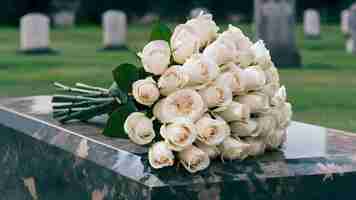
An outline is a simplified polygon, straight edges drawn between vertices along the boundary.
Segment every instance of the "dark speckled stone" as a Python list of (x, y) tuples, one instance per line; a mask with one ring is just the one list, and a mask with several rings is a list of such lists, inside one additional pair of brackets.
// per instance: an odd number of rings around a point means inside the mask
[(263, 156), (242, 161), (226, 162), (224, 164), (214, 161), (208, 170), (192, 175), (182, 169), (172, 168), (157, 171), (149, 167), (146, 154), (147, 149), (133, 144), (127, 140), (107, 138), (100, 134), (106, 117), (97, 118), (88, 124), (76, 123), (61, 125), (51, 118), (50, 97), (45, 96), (33, 97), (0, 100), (0, 199), (23, 200), (32, 199), (36, 200), (49, 199), (53, 200), (66, 199), (83, 199), (102, 200), (107, 199), (130, 200), (176, 200), (230, 200), (241, 199), (245, 200), (254, 199), (262, 200), (269, 199), (345, 199), (355, 196), (354, 186), (356, 182), (356, 137), (352, 134), (297, 122), (293, 122), (288, 131), (286, 145), (278, 152), (270, 152)]

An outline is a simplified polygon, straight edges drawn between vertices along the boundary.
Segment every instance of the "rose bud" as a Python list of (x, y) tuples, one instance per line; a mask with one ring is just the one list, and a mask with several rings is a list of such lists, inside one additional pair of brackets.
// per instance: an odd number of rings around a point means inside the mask
[(218, 39), (211, 44), (206, 47), (203, 52), (203, 55), (212, 59), (219, 66), (230, 62), (234, 62), (236, 60), (237, 50), (235, 46), (229, 41), (218, 38)]
[(157, 169), (163, 168), (164, 167), (173, 166), (174, 164), (174, 155), (172, 151), (168, 148), (167, 144), (163, 141), (153, 144), (149, 149), (148, 156), (150, 165), (154, 168)]
[(240, 67), (245, 68), (249, 67), (254, 61), (255, 58), (253, 52), (250, 50), (239, 50), (237, 54), (237, 58), (236, 62), (239, 63)]
[(264, 85), (261, 90), (258, 91), (264, 94), (269, 97), (270, 101), (271, 101), (274, 96), (279, 89), (280, 88), (280, 84), (278, 83), (269, 83), (265, 85)]
[(208, 108), (210, 108), (217, 107), (217, 106), (221, 107), (229, 105), (232, 101), (232, 92), (230, 88), (225, 86), (226, 87), (220, 87), (215, 84), (211, 84), (206, 87), (198, 91), (205, 103)]
[(166, 96), (178, 90), (183, 88), (188, 84), (189, 80), (189, 76), (182, 70), (181, 66), (177, 65), (168, 68), (162, 75), (159, 79), (158, 82), (158, 86), (162, 95)]
[(288, 127), (291, 121), (293, 113), (292, 111), (292, 107), (290, 103), (286, 102), (279, 108), (278, 109), (277, 115), (275, 115), (277, 118), (278, 127), (283, 129)]
[(219, 110), (217, 113), (218, 115), (222, 117), (225, 121), (229, 122), (236, 121), (247, 121), (250, 117), (250, 110), (248, 106), (243, 104), (238, 103), (233, 101), (231, 104), (226, 107), (226, 109), (220, 112)]
[(245, 85), (245, 90), (248, 91), (255, 91), (261, 89), (266, 83), (266, 79), (264, 71), (258, 66), (251, 66), (253, 67), (249, 67), (243, 70), (242, 78)]
[(189, 119), (183, 118), (176, 118), (173, 122), (166, 124), (162, 125), (160, 131), (161, 136), (163, 137), (168, 145), (169, 148), (175, 151), (181, 151), (191, 145), (195, 140), (197, 136), (197, 130), (195, 126)]
[(286, 132), (288, 132), (284, 129), (277, 129), (274, 131), (270, 133), (272, 134), (267, 135), (267, 137), (265, 139), (266, 149), (270, 150), (274, 150), (277, 149), (285, 142), (286, 138)]
[(283, 106), (287, 99), (287, 96), (286, 89), (283, 85), (275, 94), (271, 100), (271, 105), (279, 107), (279, 106)]
[(245, 141), (246, 143), (250, 145), (248, 151), (248, 155), (251, 156), (256, 156), (261, 155), (265, 152), (266, 146), (265, 142), (260, 138), (247, 138)]
[(238, 96), (236, 99), (239, 103), (243, 104), (249, 107), (251, 113), (263, 113), (268, 111), (270, 107), (269, 104), (269, 99), (265, 94), (257, 92), (253, 93), (250, 93), (246, 95), (242, 96)]
[(256, 63), (263, 69), (267, 69), (272, 66), (272, 63), (270, 53), (265, 46), (264, 42), (262, 40), (258, 40), (251, 48), (251, 50), (254, 52), (255, 62)]
[(169, 122), (177, 118), (182, 117), (190, 119), (194, 122), (200, 118), (205, 113), (206, 109), (205, 104), (201, 96), (195, 91), (191, 89), (183, 89), (175, 92), (166, 97), (162, 103), (159, 109), (161, 114), (159, 119), (163, 122)]
[(156, 40), (148, 43), (143, 49), (142, 53), (137, 54), (141, 58), (144, 69), (146, 72), (158, 75), (162, 74), (168, 67), (170, 63), (171, 51), (168, 42), (161, 40)]
[(186, 61), (182, 67), (183, 71), (189, 75), (189, 83), (190, 85), (194, 85), (206, 83), (215, 79), (219, 74), (219, 68), (217, 64), (211, 59), (201, 54), (196, 54)]
[(199, 47), (201, 48), (205, 46), (212, 41), (217, 37), (217, 33), (219, 30), (219, 28), (215, 23), (211, 14), (204, 14), (200, 15), (195, 18), (188, 20), (186, 24), (189, 26), (191, 26), (200, 41)]
[(206, 114), (201, 119), (197, 121), (195, 125), (196, 125), (197, 132), (198, 134), (197, 139), (203, 143), (212, 146), (220, 144), (226, 137), (230, 135), (230, 128), (228, 124), (222, 119), (220, 118), (214, 119), (210, 117), (210, 116)]
[(239, 140), (231, 137), (227, 137), (218, 147), (220, 149), (222, 157), (230, 160), (234, 160), (238, 159), (241, 160), (245, 159), (248, 155), (249, 147), (250, 145)]
[(237, 121), (230, 123), (231, 133), (233, 136), (234, 137), (243, 137), (250, 136), (254, 137), (255, 136), (254, 133), (257, 128), (258, 124), (256, 120), (257, 119), (250, 119), (246, 121), (245, 122)]
[(154, 81), (152, 77), (148, 77), (148, 78), (134, 82), (132, 86), (133, 90), (132, 92), (134, 97), (137, 102), (143, 105), (150, 106), (154, 104), (159, 98), (160, 94), (158, 87), (156, 86), (156, 82)]
[(147, 117), (146, 117), (144, 113), (134, 112), (129, 115), (125, 121), (124, 125), (124, 129), (130, 140), (135, 143), (139, 145), (144, 145), (150, 143), (155, 137), (155, 132), (154, 132), (152, 120)]
[(272, 64), (273, 65), (269, 68), (265, 70), (264, 71), (266, 79), (266, 83), (268, 84), (270, 83), (274, 83), (279, 84), (280, 80), (279, 79), (278, 69)]
[(229, 88), (230, 88), (233, 94), (235, 95), (240, 94), (242, 93), (244, 89), (242, 83), (240, 82), (239, 75), (235, 76), (233, 73), (228, 71), (220, 74), (215, 81), (215, 83), (218, 87)]
[(178, 153), (178, 157), (180, 161), (180, 162), (188, 172), (193, 173), (206, 169), (210, 164), (210, 160), (208, 154), (205, 153), (205, 152), (198, 148), (192, 145), (191, 146)]
[(182, 64), (194, 54), (199, 53), (200, 43), (200, 41), (198, 37), (195, 33), (193, 28), (190, 26), (185, 24), (181, 24), (176, 27), (171, 38), (170, 43), (171, 45), (173, 58), (176, 63)]
[(253, 133), (255, 137), (257, 136), (264, 137), (272, 132), (276, 129), (277, 123), (276, 119), (271, 115), (269, 114), (265, 115), (263, 115), (256, 119), (257, 123), (257, 127), (255, 131)]
[(218, 157), (220, 155), (220, 151), (218, 147), (216, 146), (210, 146), (199, 141), (196, 141), (195, 144), (198, 148), (205, 152), (209, 157), (210, 159), (214, 159)]

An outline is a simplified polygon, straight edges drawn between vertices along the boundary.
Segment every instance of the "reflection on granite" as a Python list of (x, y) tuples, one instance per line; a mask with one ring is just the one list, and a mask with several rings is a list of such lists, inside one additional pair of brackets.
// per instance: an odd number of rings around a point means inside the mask
[(197, 174), (189, 174), (184, 170), (176, 168), (163, 169), (158, 171), (150, 168), (145, 153), (148, 149), (134, 145), (125, 139), (113, 139), (102, 136), (100, 132), (106, 119), (103, 117), (93, 120), (90, 124), (76, 123), (61, 125), (51, 118), (50, 97), (43, 96), (17, 99), (6, 99), (0, 100), (0, 178), (0, 191), (4, 199), (127, 199), (131, 200), (140, 199), (214, 199), (335, 199), (341, 199), (355, 193), (352, 187), (356, 182), (355, 176), (356, 168), (356, 136), (342, 132), (297, 122), (293, 122), (288, 130), (287, 141), (281, 152), (270, 152), (263, 156), (247, 160), (221, 163), (213, 162), (209, 169)]

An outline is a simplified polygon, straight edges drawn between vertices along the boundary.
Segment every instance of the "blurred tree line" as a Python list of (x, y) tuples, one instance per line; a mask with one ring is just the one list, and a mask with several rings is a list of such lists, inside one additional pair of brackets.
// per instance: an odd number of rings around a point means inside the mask
[[(253, 14), (253, 0), (1, 0), (2, 11), (0, 13), (0, 24), (8, 24), (17, 25), (21, 16), (31, 12), (41, 12), (49, 15), (59, 9), (57, 5), (72, 5), (77, 7), (72, 9), (77, 13), (78, 21), (82, 23), (100, 23), (102, 13), (109, 9), (119, 9), (125, 11), (130, 18), (139, 17), (148, 12), (153, 12), (157, 13), (163, 18), (169, 20), (180, 20), (186, 16), (193, 7), (203, 7), (207, 8), (214, 14), (217, 19), (225, 19), (229, 14), (238, 13), (242, 15), (246, 21), (251, 21)], [(301, 19), (304, 10), (308, 8), (316, 8), (321, 12), (322, 20), (330, 23), (339, 22), (339, 17), (341, 10), (346, 8), (355, 1), (353, 0), (297, 0), (297, 9), (298, 19)], [(69, 9), (68, 6), (63, 6)]]

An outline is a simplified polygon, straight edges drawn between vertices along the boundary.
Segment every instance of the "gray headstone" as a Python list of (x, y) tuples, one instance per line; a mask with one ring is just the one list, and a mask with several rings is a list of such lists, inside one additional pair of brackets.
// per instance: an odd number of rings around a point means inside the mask
[(103, 41), (105, 49), (111, 50), (112, 49), (120, 49), (124, 47), (125, 47), (126, 43), (127, 31), (127, 20), (125, 12), (113, 10), (108, 10), (110, 11), (106, 11), (103, 15), (102, 21), (103, 25)]
[(264, 40), (271, 52), (273, 60), (277, 66), (282, 67), (299, 67), (301, 64), (301, 59), (296, 45), (295, 28), (295, 0), (255, 0), (255, 15), (256, 33), (257, 39), (261, 39)]
[(73, 27), (75, 24), (75, 13), (72, 11), (59, 11), (53, 15), (54, 25), (57, 27), (66, 27), (64, 28)]
[(352, 54), (354, 51), (354, 42), (352, 38), (351, 37), (347, 39), (346, 42), (346, 52)]
[(26, 15), (21, 18), (20, 25), (20, 51), (27, 53), (47, 53), (51, 52), (50, 47), (50, 21), (48, 17), (42, 14), (36, 13), (32, 13)]
[[(356, 47), (356, 42), (355, 44), (356, 40), (356, 6), (355, 8), (350, 10), (350, 13), (348, 23), (349, 30), (351, 34), (351, 40), (353, 41), (352, 44), (354, 45), (352, 45), (352, 53), (355, 54), (356, 54), (355, 48), (353, 48), (354, 47)], [(351, 44), (348, 45), (351, 46)]]
[(307, 9), (304, 13), (304, 33), (306, 37), (311, 38), (319, 38), (320, 36), (320, 15), (318, 11), (313, 9)]
[(342, 11), (341, 14), (341, 29), (344, 34), (349, 34), (348, 22), (349, 16), (349, 10), (346, 9)]

